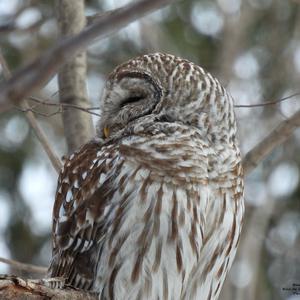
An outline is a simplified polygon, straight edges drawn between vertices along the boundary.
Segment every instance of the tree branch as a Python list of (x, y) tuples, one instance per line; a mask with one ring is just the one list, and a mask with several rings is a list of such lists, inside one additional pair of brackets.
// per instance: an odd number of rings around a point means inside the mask
[(96, 300), (99, 298), (94, 294), (69, 288), (59, 289), (53, 289), (46, 286), (48, 280), (36, 280), (24, 279), (14, 276), (4, 275), (0, 277), (0, 299), (29, 300), (29, 299), (40, 300), (50, 299), (53, 300)]
[[(58, 75), (59, 93), (60, 102), (77, 105), (85, 108), (90, 106), (87, 94), (86, 83), (86, 72), (87, 68), (86, 59), (86, 53), (82, 52), (64, 65), (60, 70)], [(91, 116), (79, 110), (70, 110), (66, 109), (62, 111), (62, 116), (68, 149), (68, 154), (72, 153), (83, 144), (92, 138), (94, 134), (94, 130)], [(60, 31), (61, 37), (69, 37), (79, 33), (85, 27), (86, 21), (84, 11), (84, 0), (75, 0), (71, 1), (67, 0), (56, 0), (56, 15)]]
[(69, 60), (82, 51), (97, 38), (98, 40), (105, 37), (122, 28), (128, 24), (155, 10), (156, 10), (172, 2), (172, 0), (141, 0), (117, 9), (112, 12), (101, 17), (90, 26), (77, 35), (65, 39), (61, 41), (55, 46), (39, 57), (30, 64), (22, 68), (7, 82), (0, 86), (0, 112), (7, 110), (14, 104), (18, 104), (22, 99), (32, 94), (34, 90), (39, 88), (56, 73), (58, 69)]
[(271, 151), (281, 144), (287, 139), (288, 139), (296, 128), (300, 126), (300, 109), (294, 115), (287, 119), (283, 121), (265, 138), (261, 141), (251, 150), (246, 154), (243, 160), (243, 165), (245, 174), (250, 173), (266, 156), (270, 154)]
[(28, 272), (31, 273), (35, 273), (44, 274), (47, 272), (47, 268), (45, 267), (38, 266), (31, 264), (23, 263), (13, 260), (0, 257), (0, 262), (13, 266), (15, 269)]
[[(62, 102), (58, 103), (54, 101), (44, 100), (38, 98), (34, 96), (29, 97), (29, 99), (39, 105), (50, 106), (59, 108), (57, 113), (59, 113), (65, 109), (67, 108), (70, 109), (75, 109), (80, 110), (86, 113), (97, 116), (97, 117), (101, 117), (102, 116), (98, 113), (94, 112), (94, 110), (99, 110), (100, 108), (99, 106), (83, 107), (79, 105)], [(35, 104), (34, 107), (32, 106), (28, 108), (33, 111), (33, 109), (33, 108), (37, 106)], [(43, 115), (45, 114), (42, 114), (38, 111), (34, 111), (35, 113)]]
[[(21, 104), (22, 109), (27, 110), (25, 114), (27, 120), (31, 126), (49, 158), (53, 166), (57, 172), (59, 172), (62, 166), (60, 160), (55, 153), (50, 144), (45, 134), (42, 129), (39, 125), (33, 113), (33, 112), (28, 110), (29, 106), (27, 100), (23, 100), (25, 101)], [(11, 73), (4, 57), (0, 48), (0, 64), (2, 65), (4, 77), (7, 81), (11, 77)]]
[(271, 105), (275, 105), (290, 99), (296, 96), (299, 96), (300, 94), (299, 92), (293, 94), (282, 98), (278, 100), (271, 100), (260, 103), (254, 104), (248, 104), (234, 105), (235, 108), (247, 108), (262, 107)]

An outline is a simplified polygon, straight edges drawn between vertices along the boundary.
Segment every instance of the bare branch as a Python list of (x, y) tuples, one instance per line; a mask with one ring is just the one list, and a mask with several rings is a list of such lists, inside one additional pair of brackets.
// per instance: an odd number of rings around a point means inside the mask
[[(61, 102), (62, 103), (53, 102), (55, 101), (43, 100), (33, 96), (32, 96), (28, 98), (30, 99), (30, 100), (37, 103), (36, 105), (31, 105), (27, 108), (26, 109), (22, 108), (16, 106), (15, 108), (23, 112), (31, 111), (36, 114), (46, 117), (51, 117), (62, 112), (67, 109), (76, 109), (86, 113), (100, 117), (102, 116), (98, 113), (97, 113), (92, 110), (98, 110), (101, 108), (99, 107), (83, 107), (79, 105)], [(53, 107), (57, 107), (56, 111), (52, 113), (44, 113), (34, 109), (41, 105)]]
[[(39, 125), (32, 111), (28, 110), (29, 108), (27, 101), (26, 100), (21, 104), (22, 108), (22, 109), (26, 110), (26, 114), (25, 115), (27, 119), (27, 120), (33, 129), (38, 139), (42, 145), (56, 171), (59, 172), (62, 166), (62, 165), (59, 159), (56, 155), (49, 142), (45, 134), (42, 129)], [(7, 81), (11, 76), (11, 74), (9, 68), (3, 55), (1, 51), (0, 52), (0, 64), (2, 65), (4, 76)]]
[(95, 300), (99, 298), (94, 294), (69, 288), (59, 289), (54, 289), (47, 287), (47, 280), (40, 280), (24, 279), (14, 276), (4, 275), (0, 277), (0, 299), (27, 300), (43, 300), (47, 299), (56, 300)]
[[(31, 96), (30, 99), (31, 100), (42, 105), (51, 106), (59, 106), (63, 108), (72, 108), (84, 111), (84, 112), (92, 114), (101, 117), (101, 115), (97, 113), (91, 112), (94, 110), (99, 110), (100, 108), (99, 106), (89, 107), (85, 107), (78, 105), (63, 102), (57, 103), (57, 102), (39, 99), (36, 97)], [(262, 107), (271, 105), (275, 105), (282, 102), (289, 100), (296, 96), (300, 95), (300, 92), (298, 92), (293, 94), (277, 100), (268, 101), (261, 103), (254, 104), (236, 105), (233, 107), (238, 108), (249, 108)], [(34, 111), (35, 113), (40, 114), (40, 113), (36, 111)], [(61, 111), (57, 112), (58, 113)]]
[(283, 121), (265, 138), (260, 142), (251, 150), (247, 153), (243, 160), (244, 172), (246, 174), (252, 171), (266, 156), (270, 154), (271, 151), (288, 139), (296, 128), (300, 126), (300, 109), (294, 115), (287, 119)]
[(13, 104), (17, 105), (23, 98), (27, 97), (40, 87), (55, 74), (59, 68), (66, 62), (82, 51), (97, 38), (98, 40), (104, 38), (143, 16), (172, 2), (172, 0), (141, 0), (114, 10), (110, 15), (105, 15), (97, 20), (93, 25), (89, 26), (79, 34), (61, 41), (55, 46), (39, 57), (35, 61), (19, 70), (8, 82), (0, 86), (0, 112), (9, 109)]
[[(74, 104), (78, 106), (86, 107), (90, 106), (87, 94), (86, 81), (86, 72), (87, 68), (86, 57), (86, 53), (82, 52), (65, 64), (60, 70), (58, 75), (59, 93), (60, 102)], [(90, 140), (94, 135), (94, 130), (92, 120), (90, 115), (85, 113), (80, 110), (67, 110), (62, 110), (62, 116), (67, 144), (69, 153), (73, 152), (83, 144)], [(61, 37), (69, 37), (79, 33), (85, 26), (86, 22), (84, 10), (84, 0), (75, 0), (71, 1), (67, 0), (56, 0), (56, 15), (60, 31)]]
[[(81, 110), (86, 112), (89, 113), (94, 110), (99, 110), (101, 106), (97, 106), (87, 107), (86, 108), (79, 105), (78, 105), (67, 103), (62, 102), (58, 103), (53, 101), (45, 100), (40, 99), (34, 96), (30, 96), (29, 99), (39, 104), (49, 106), (59, 106), (67, 108), (72, 108)], [(102, 116), (99, 114), (94, 114), (97, 116)]]
[(282, 98), (278, 100), (274, 100), (268, 101), (261, 103), (256, 104), (242, 105), (234, 105), (235, 108), (244, 108), (261, 107), (270, 105), (274, 105), (290, 99), (296, 96), (300, 95), (300, 92), (298, 92), (293, 94)]
[(23, 263), (13, 260), (0, 257), (0, 262), (13, 266), (16, 269), (21, 271), (25, 271), (31, 273), (35, 273), (44, 274), (47, 272), (47, 268), (45, 267), (38, 266), (31, 264)]
[[(45, 134), (39, 125), (32, 111), (27, 110), (25, 114), (27, 119), (34, 131), (38, 139), (43, 147), (53, 166), (57, 172), (58, 174), (62, 168), (62, 164), (60, 160), (52, 148)], [(28, 109), (29, 107), (27, 101), (25, 101), (22, 105), (23, 109)]]
[(62, 109), (60, 106), (56, 111), (49, 113), (45, 113), (35, 110), (33, 106), (30, 107), (26, 108), (24, 108), (16, 107), (17, 110), (25, 113), (30, 112), (34, 113), (35, 115), (39, 115), (45, 117), (52, 117), (58, 114), (60, 114), (62, 113)]

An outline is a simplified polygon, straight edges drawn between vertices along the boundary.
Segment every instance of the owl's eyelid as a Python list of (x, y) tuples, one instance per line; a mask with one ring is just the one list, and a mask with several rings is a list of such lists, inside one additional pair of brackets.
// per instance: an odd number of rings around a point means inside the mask
[(120, 106), (123, 107), (127, 105), (128, 104), (139, 102), (141, 100), (145, 98), (142, 94), (141, 96), (132, 96), (127, 98), (123, 101), (121, 102)]
[(157, 117), (157, 121), (160, 122), (166, 122), (170, 123), (175, 122), (175, 118), (167, 114), (163, 114), (161, 115), (160, 115)]

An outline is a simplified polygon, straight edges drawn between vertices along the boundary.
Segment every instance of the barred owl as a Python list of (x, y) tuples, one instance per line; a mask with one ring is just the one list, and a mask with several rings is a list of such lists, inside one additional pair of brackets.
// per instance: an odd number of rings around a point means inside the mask
[(59, 178), (53, 214), (53, 254), (48, 276), (61, 278), (68, 285), (81, 289), (97, 292), (100, 299), (217, 299), (227, 273), (235, 256), (243, 220), (243, 174), (236, 134), (236, 125), (232, 99), (218, 81), (200, 67), (186, 60), (167, 54), (155, 53), (133, 59), (117, 67), (108, 78), (102, 96), (102, 116), (98, 126), (97, 137), (77, 151), (67, 159)]

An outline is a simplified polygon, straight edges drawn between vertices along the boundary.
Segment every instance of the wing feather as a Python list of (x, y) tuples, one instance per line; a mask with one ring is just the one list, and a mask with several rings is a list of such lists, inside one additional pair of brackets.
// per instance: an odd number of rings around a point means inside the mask
[(119, 155), (118, 151), (109, 146), (100, 148), (98, 142), (90, 142), (84, 146), (67, 160), (59, 178), (53, 214), (53, 253), (51, 262), (48, 273), (52, 277), (60, 277), (64, 278), (67, 285), (71, 285), (78, 288), (86, 289), (90, 289), (94, 279), (101, 248), (100, 244), (102, 235), (110, 219), (108, 215), (113, 213), (114, 205), (111, 200), (116, 190), (114, 180), (118, 173), (123, 162)]

